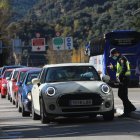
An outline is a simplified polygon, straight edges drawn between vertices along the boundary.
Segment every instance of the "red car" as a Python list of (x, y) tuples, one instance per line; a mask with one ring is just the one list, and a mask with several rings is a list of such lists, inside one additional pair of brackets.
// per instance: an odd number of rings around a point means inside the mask
[(1, 90), (2, 84), (1, 86), (2, 82), (2, 76), (5, 71), (5, 70), (9, 69), (18, 68), (24, 67), (26, 66), (16, 65), (11, 65), (9, 66), (4, 66), (0, 68), (0, 92), (1, 94)]
[(1, 98), (5, 98), (7, 94), (7, 79), (5, 78), (9, 77), (13, 70), (14, 69), (9, 69), (5, 70), (5, 71), (1, 77), (0, 80), (1, 84), (0, 82), (1, 95)]
[(25, 68), (18, 68), (14, 69), (13, 73), (15, 73), (15, 75), (12, 79), (11, 77), (11, 101), (12, 101), (14, 105), (15, 103), (17, 108), (18, 106), (18, 94), (17, 96), (18, 92), (18, 87), (19, 89), (18, 85), (20, 85), (20, 82), (21, 84), (27, 71), (31, 70), (33, 68), (31, 67), (27, 67)]

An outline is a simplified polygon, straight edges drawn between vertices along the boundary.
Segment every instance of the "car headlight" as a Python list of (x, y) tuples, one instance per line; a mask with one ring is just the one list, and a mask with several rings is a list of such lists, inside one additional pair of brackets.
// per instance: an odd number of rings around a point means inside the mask
[(28, 92), (27, 97), (31, 102), (31, 92)]
[(54, 87), (48, 87), (45, 93), (50, 96), (54, 96), (56, 93), (56, 91)]
[(110, 88), (107, 84), (103, 84), (102, 86), (101, 84), (101, 91), (106, 94), (108, 94), (110, 92)]
[(7, 84), (2, 84), (2, 87), (6, 88), (7, 86)]

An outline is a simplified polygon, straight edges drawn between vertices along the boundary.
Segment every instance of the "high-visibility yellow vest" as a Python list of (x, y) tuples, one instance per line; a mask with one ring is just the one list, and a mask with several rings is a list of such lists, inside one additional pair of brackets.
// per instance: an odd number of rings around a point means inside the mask
[[(117, 63), (117, 67), (116, 65), (117, 70), (116, 73), (116, 77), (118, 77), (120, 75), (122, 71), (122, 67), (118, 61)], [(125, 72), (125, 76), (130, 76), (131, 75), (130, 66), (129, 62), (127, 61), (126, 60), (127, 71)]]

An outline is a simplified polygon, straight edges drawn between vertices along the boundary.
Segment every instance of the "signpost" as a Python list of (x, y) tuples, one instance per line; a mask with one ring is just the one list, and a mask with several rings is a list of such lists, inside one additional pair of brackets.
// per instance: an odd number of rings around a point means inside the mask
[(33, 38), (32, 41), (32, 51), (37, 52), (46, 51), (45, 38)]
[(67, 38), (59, 37), (55, 37), (55, 39), (54, 37), (52, 41), (53, 45), (53, 50), (72, 50), (73, 48), (73, 38), (71, 37), (65, 37)]
[(21, 39), (15, 38), (17, 39), (14, 39), (12, 40), (13, 44), (13, 52), (15, 52), (17, 54), (21, 54), (22, 52), (22, 43)]
[(73, 48), (73, 38), (71, 37), (66, 37), (65, 40), (65, 49), (68, 50), (72, 50)]
[(0, 39), (0, 54), (2, 54), (2, 41)]
[(64, 50), (64, 44), (65, 46), (64, 42), (64, 38), (62, 37), (56, 37), (54, 38), (53, 39), (53, 50)]

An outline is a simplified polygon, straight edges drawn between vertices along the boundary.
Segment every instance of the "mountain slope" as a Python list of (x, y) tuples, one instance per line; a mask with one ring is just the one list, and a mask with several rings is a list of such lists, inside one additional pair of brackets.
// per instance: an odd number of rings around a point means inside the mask
[(31, 8), (33, 8), (33, 6), (39, 1), (37, 0), (12, 0), (11, 3), (13, 14), (12, 20), (13, 19), (14, 20), (18, 20), (24, 17)]
[[(34, 7), (28, 14), (25, 19), (31, 19), (35, 21), (46, 22), (50, 24), (58, 25), (58, 24), (63, 27), (62, 32), (64, 32), (64, 27), (70, 27), (72, 30), (77, 31), (83, 31), (83, 34), (88, 33), (93, 34), (96, 36), (101, 35), (99, 34), (105, 33), (111, 30), (118, 29), (133, 29), (140, 30), (136, 25), (134, 25), (136, 21), (140, 19), (138, 14), (134, 16), (133, 13), (135, 10), (139, 9), (140, 5), (139, 0), (124, 0), (126, 1), (118, 0), (66, 0), (41, 0), (41, 1), (37, 3)], [(84, 37), (88, 37), (87, 35)]]

